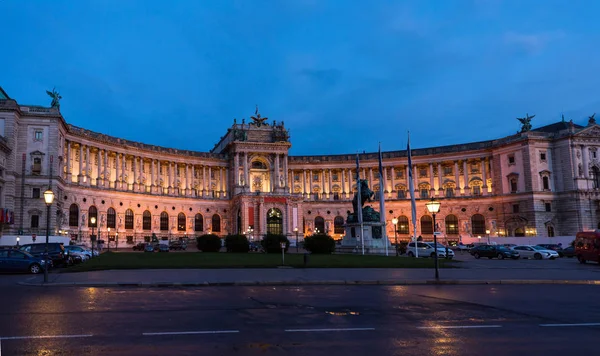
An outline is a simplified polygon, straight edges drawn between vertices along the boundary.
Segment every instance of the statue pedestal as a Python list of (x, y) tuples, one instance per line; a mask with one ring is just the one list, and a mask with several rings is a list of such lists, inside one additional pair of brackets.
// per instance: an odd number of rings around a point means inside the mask
[(387, 243), (388, 251), (394, 251), (388, 239), (383, 236), (385, 231), (385, 224), (380, 222), (363, 222), (362, 240), (361, 238), (360, 223), (347, 223), (345, 226), (345, 235), (343, 238), (340, 250), (346, 252), (362, 253), (362, 247), (364, 243), (365, 254), (385, 254)]

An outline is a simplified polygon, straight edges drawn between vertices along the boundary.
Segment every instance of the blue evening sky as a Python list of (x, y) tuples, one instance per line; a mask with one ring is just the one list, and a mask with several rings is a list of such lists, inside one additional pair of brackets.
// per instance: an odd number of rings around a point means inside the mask
[(292, 155), (331, 154), (376, 151), (380, 141), (384, 151), (406, 148), (406, 131), (410, 129), (413, 148), (479, 141), (514, 134), (521, 127), (516, 118), (535, 113), (534, 128), (559, 121), (562, 114), (585, 126), (588, 116), (600, 109), (599, 82), (600, 70), (600, 2), (585, 0), (417, 0), (413, 1), (303, 0), (204, 0), (200, 1), (108, 0), (0, 0), (0, 85), (21, 104), (50, 105), (45, 90), (55, 86), (63, 97), (61, 110), (67, 122), (102, 133), (151, 144), (208, 152), (237, 117), (238, 122), (254, 113), (255, 103), (269, 120), (284, 121), (291, 134)]

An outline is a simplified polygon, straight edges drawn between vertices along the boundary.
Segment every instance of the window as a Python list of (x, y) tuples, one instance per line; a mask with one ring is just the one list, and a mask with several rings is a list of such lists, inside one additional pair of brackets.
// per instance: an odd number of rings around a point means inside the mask
[(339, 181), (339, 176), (338, 172), (333, 172), (332, 175), (332, 181), (336, 182)]
[(429, 197), (429, 193), (428, 195), (429, 190), (425, 188), (421, 189), (420, 190), (420, 197), (421, 199), (425, 199)]
[(483, 215), (479, 214), (474, 214), (471, 219), (472, 227), (472, 234), (475, 235), (485, 235), (486, 233), (485, 218)]
[(294, 173), (294, 180), (295, 182), (299, 182), (300, 180), (300, 176), (297, 172), (295, 175)]
[(314, 194), (313, 192), (313, 199), (315, 200), (319, 200), (319, 193), (315, 192)]
[(39, 215), (31, 215), (31, 228), (39, 228)]
[(344, 234), (344, 218), (341, 216), (336, 216), (334, 220), (334, 233), (337, 234)]
[[(88, 210), (88, 227), (97, 227), (98, 225), (98, 216), (97, 208), (94, 206), (90, 206)], [(95, 223), (92, 223), (92, 218), (95, 218)]]
[(471, 173), (479, 173), (480, 171), (479, 167), (479, 163), (477, 162), (472, 162), (470, 166), (471, 168)]
[(199, 232), (203, 231), (203, 216), (199, 213), (195, 215), (194, 222), (195, 223), (194, 227), (194, 231)]
[(129, 244), (133, 244), (134, 240), (134, 237), (132, 236), (126, 236), (126, 242)]
[(32, 198), (37, 199), (41, 198), (40, 197), (40, 188), (33, 188), (32, 191)]
[(476, 186), (472, 186), (472, 195), (477, 196), (481, 195), (481, 187), (478, 185), (474, 185)]
[(515, 158), (514, 154), (512, 154), (508, 156), (508, 163), (509, 165), (513, 165), (517, 163), (515, 163)]
[(72, 227), (76, 227), (78, 226), (79, 218), (78, 214), (79, 212), (78, 206), (76, 204), (72, 204), (69, 209), (69, 226)]
[(143, 230), (151, 230), (151, 215), (150, 211), (146, 210), (143, 214)]
[(335, 192), (334, 194), (333, 192), (333, 199), (337, 201), (338, 199), (339, 201), (340, 197), (339, 193)]
[(421, 234), (424, 235), (433, 235), (433, 222), (432, 217), (428, 215), (424, 215), (421, 219)]
[(283, 220), (282, 213), (279, 209), (275, 208), (271, 208), (267, 213), (267, 234), (276, 234), (278, 235), (283, 234)]
[(419, 168), (419, 178), (423, 178), (428, 176), (427, 173), (427, 168), (423, 167), (424, 168)]
[(116, 228), (116, 213), (115, 209), (111, 207), (107, 211), (107, 228)]
[(318, 182), (319, 180), (319, 175), (317, 174), (313, 174), (313, 182)]
[(167, 212), (162, 212), (160, 216), (160, 230), (163, 231), (168, 231), (169, 229), (169, 217)]
[(547, 202), (543, 205), (545, 205), (545, 210), (546, 212), (550, 212), (552, 211), (551, 208), (551, 203), (549, 202)]
[(600, 170), (596, 167), (594, 166), (592, 169), (593, 188), (595, 189), (599, 189), (600, 187)]
[(406, 197), (406, 190), (402, 189), (397, 191), (397, 198), (400, 199), (405, 199)]
[(512, 212), (515, 213), (519, 213), (519, 204), (513, 204), (512, 207)]
[(184, 213), (179, 213), (178, 216), (178, 225), (177, 227), (178, 231), (186, 231), (186, 217)]
[(404, 170), (402, 169), (398, 169), (395, 171), (396, 177), (396, 179), (403, 179), (404, 177)]
[(453, 170), (451, 166), (444, 166), (443, 168), (444, 172), (444, 176), (451, 176)]
[(458, 220), (457, 216), (453, 215), (447, 215), (445, 219), (446, 230), (446, 234), (451, 235), (457, 235), (459, 232), (459, 227)]
[(127, 209), (125, 213), (125, 229), (134, 229), (134, 214), (132, 210), (131, 209)]
[(543, 178), (542, 176), (543, 185), (543, 189), (546, 190), (550, 190), (549, 183), (549, 177), (545, 176)]
[(454, 196), (454, 189), (449, 187), (445, 189), (445, 196), (449, 198), (455, 197)]
[(545, 151), (541, 151), (540, 154), (540, 161), (542, 162), (546, 162), (546, 153)]
[(35, 130), (34, 133), (34, 141), (42, 141), (43, 139), (43, 131), (41, 130)]
[(554, 227), (550, 225), (547, 228), (548, 237), (554, 237), (555, 233), (554, 232)]
[(325, 231), (325, 221), (323, 217), (317, 216), (314, 221), (314, 225), (315, 229), (314, 233), (316, 234), (319, 233), (324, 233)]
[(516, 193), (518, 189), (517, 184), (517, 178), (515, 177), (510, 179), (510, 189), (511, 193)]
[(218, 214), (214, 214), (212, 217), (212, 232), (221, 232), (221, 220), (219, 215)]
[(405, 216), (400, 216), (398, 217), (398, 221), (397, 228), (398, 234), (409, 234), (409, 221), (407, 217)]

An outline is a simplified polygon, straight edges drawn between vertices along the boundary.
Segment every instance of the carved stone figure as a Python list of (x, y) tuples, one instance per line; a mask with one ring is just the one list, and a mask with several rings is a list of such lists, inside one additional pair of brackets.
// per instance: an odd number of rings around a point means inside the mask
[(257, 127), (261, 127), (263, 125), (267, 125), (268, 127), (268, 123), (266, 123), (267, 117), (261, 117), (260, 112), (259, 114), (258, 106), (256, 106), (255, 115), (250, 117), (253, 121), (253, 124), (257, 126)]
[(596, 124), (595, 115), (597, 113), (594, 113), (594, 114), (588, 117), (589, 118), (588, 125), (592, 125)]
[(583, 168), (581, 163), (579, 163), (578, 166), (578, 174), (580, 177), (583, 176)]
[(62, 99), (62, 97), (53, 87), (52, 91), (50, 91), (46, 90), (47, 95), (49, 95), (52, 99), (51, 104), (51, 108), (56, 108), (60, 110), (60, 99)]
[(353, 208), (353, 212), (348, 215), (347, 222), (349, 223), (358, 222), (358, 213), (362, 213), (363, 222), (376, 222), (380, 220), (380, 213), (374, 210), (371, 206), (363, 207), (366, 202), (371, 200), (374, 194), (374, 192), (370, 190), (367, 180), (362, 180), (362, 178), (359, 182), (360, 186), (360, 193), (361, 207), (358, 206), (358, 192), (356, 192), (352, 201)]
[(531, 122), (531, 121), (535, 116), (536, 115), (529, 116), (527, 112), (526, 117), (522, 118), (517, 118), (522, 124), (521, 133), (530, 131), (532, 127)]

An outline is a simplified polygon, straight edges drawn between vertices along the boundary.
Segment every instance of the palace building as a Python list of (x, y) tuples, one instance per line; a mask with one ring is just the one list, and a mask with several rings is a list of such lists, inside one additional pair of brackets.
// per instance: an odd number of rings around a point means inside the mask
[[(356, 154), (337, 155), (289, 156), (290, 138), (283, 121), (268, 121), (257, 112), (252, 117), (232, 124), (210, 152), (187, 151), (135, 142), (70, 125), (60, 113), (58, 99), (49, 107), (20, 104), (0, 88), (0, 224), (2, 236), (46, 236), (47, 211), (42, 194), (50, 185), (56, 197), (50, 209), (50, 236), (64, 235), (78, 241), (88, 241), (93, 228), (101, 240), (110, 237), (122, 246), (149, 239), (154, 234), (161, 239), (176, 239), (212, 233), (222, 236), (234, 233), (246, 234), (250, 239), (259, 239), (268, 232), (287, 234), (292, 241), (298, 235), (300, 239), (318, 230), (341, 239), (356, 185)], [(451, 240), (480, 236), (573, 236), (577, 231), (598, 228), (600, 191), (600, 129), (592, 116), (584, 127), (565, 120), (534, 129), (524, 123), (522, 132), (493, 140), (411, 150), (417, 202), (417, 233), (425, 239), (433, 237), (433, 221), (424, 204), (433, 196), (442, 202), (442, 208), (436, 218), (438, 231)], [(399, 240), (408, 240), (412, 231), (410, 196), (408, 192), (407, 150), (383, 152), (383, 179), (379, 181), (378, 152), (360, 154), (360, 174), (375, 192), (385, 197), (388, 236), (395, 236), (391, 218), (398, 218), (397, 233)], [(377, 200), (366, 204), (380, 210)]]

